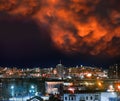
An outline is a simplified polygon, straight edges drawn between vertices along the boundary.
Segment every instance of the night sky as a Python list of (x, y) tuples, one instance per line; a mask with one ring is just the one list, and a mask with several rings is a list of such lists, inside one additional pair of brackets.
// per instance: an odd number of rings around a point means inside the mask
[(37, 66), (42, 67), (46, 67), (55, 66), (61, 60), (63, 65), (68, 66), (84, 65), (93, 66), (101, 66), (105, 68), (115, 63), (120, 63), (120, 10), (119, 3), (120, 5), (120, 0), (0, 0), (0, 66), (7, 66), (30, 67), (35, 67)]

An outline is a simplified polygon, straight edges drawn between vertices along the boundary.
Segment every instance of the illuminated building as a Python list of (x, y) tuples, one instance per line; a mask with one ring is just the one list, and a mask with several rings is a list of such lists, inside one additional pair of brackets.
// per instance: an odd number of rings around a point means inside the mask
[(57, 65), (56, 68), (57, 74), (59, 78), (64, 78), (65, 70), (64, 71), (64, 67), (61, 63)]
[(109, 78), (115, 79), (120, 78), (120, 65), (116, 64), (114, 65), (109, 67), (108, 74)]
[(64, 101), (118, 101), (117, 98), (117, 93), (115, 92), (102, 92), (96, 91), (82, 92), (81, 91), (79, 92), (79, 91), (74, 93), (66, 92), (64, 94)]
[(62, 86), (63, 82), (45, 82), (45, 87), (47, 95), (48, 94), (60, 94), (62, 90), (61, 88), (61, 84)]

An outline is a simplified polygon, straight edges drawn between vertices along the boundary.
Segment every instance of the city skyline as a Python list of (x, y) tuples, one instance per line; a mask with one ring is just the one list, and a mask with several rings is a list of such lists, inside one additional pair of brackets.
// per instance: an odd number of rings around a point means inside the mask
[(88, 0), (70, 0), (66, 1), (54, 0), (25, 0), (10, 0), (6, 1), (2, 0), (0, 2), (0, 66), (4, 66), (33, 67), (37, 66), (44, 67), (54, 66), (59, 63), (60, 60), (62, 60), (62, 64), (66, 66), (86, 65), (89, 66), (97, 66), (107, 68), (111, 65), (118, 63), (120, 63), (120, 51), (119, 53), (120, 47), (120, 12), (119, 8), (120, 0), (111, 0), (107, 1), (103, 0), (96, 0), (93, 2), (92, 0), (86, 1)]

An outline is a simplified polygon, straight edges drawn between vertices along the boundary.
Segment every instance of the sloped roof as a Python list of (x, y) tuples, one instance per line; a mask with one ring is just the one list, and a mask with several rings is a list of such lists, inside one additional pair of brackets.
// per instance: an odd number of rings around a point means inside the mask
[(31, 98), (26, 101), (43, 101), (43, 99), (42, 98), (38, 96), (35, 96)]

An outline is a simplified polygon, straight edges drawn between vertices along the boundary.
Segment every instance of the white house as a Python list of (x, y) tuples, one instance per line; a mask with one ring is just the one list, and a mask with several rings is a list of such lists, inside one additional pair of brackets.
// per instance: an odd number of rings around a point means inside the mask
[(63, 97), (64, 97), (64, 101), (118, 101), (116, 100), (117, 98), (117, 93), (115, 92), (93, 92), (95, 93), (91, 92), (92, 93), (88, 92), (90, 93), (84, 92), (80, 93), (71, 93), (73, 94), (69, 93), (65, 93)]
[(115, 99), (117, 99), (117, 93), (115, 92), (102, 92), (101, 95), (101, 101), (120, 101)]
[[(77, 94), (64, 94), (64, 101), (100, 101), (100, 94), (98, 93), (81, 93)], [(105, 101), (105, 100), (104, 99), (104, 101)]]

